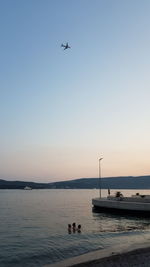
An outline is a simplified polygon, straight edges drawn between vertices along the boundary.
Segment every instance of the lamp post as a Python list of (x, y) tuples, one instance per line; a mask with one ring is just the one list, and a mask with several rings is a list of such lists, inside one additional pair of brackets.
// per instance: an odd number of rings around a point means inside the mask
[(102, 158), (99, 158), (99, 193), (101, 199), (101, 160), (104, 158), (100, 157)]

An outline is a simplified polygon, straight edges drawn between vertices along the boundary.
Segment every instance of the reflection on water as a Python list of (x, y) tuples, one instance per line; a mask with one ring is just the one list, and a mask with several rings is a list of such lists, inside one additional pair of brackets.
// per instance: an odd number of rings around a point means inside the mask
[(125, 215), (115, 213), (110, 213), (98, 212), (94, 209), (92, 209), (93, 213), (93, 220), (100, 225), (99, 226), (99, 230), (102, 232), (119, 232), (130, 231), (134, 231), (141, 230), (139, 231), (146, 230), (150, 230), (150, 218), (144, 218), (140, 216), (133, 216), (125, 214)]
[[(33, 190), (29, 191), (25, 190), (0, 190), (0, 203), (1, 207), (0, 230), (0, 267), (22, 267), (26, 266), (31, 267), (39, 267), (45, 264), (57, 262), (67, 258), (83, 254), (94, 250), (101, 249), (123, 243), (129, 244), (140, 241), (149, 240), (150, 236), (150, 219), (104, 213), (98, 213), (92, 212), (92, 198), (98, 197), (98, 190)], [(68, 224), (72, 224), (74, 221), (77, 225), (81, 224), (82, 228), (82, 232), (68, 233)], [(129, 190), (123, 195), (132, 195), (133, 191)], [(102, 196), (106, 196), (107, 191), (102, 189)]]

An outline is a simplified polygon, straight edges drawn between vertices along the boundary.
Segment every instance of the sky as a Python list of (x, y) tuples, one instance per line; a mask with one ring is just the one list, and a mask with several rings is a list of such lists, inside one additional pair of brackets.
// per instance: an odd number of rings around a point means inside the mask
[[(101, 164), (102, 177), (134, 175), (132, 176), (150, 175), (150, 74), (150, 0), (144, 0), (49, 0), (0, 0), (0, 150), (0, 179), (48, 182), (76, 179), (84, 177), (98, 177), (98, 171), (99, 157), (103, 157)], [(72, 49), (63, 50), (61, 44), (68, 42)]]

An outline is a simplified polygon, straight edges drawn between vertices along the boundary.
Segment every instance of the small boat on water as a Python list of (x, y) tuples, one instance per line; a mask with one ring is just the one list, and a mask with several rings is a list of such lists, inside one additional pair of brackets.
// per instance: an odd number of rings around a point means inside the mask
[(92, 199), (92, 202), (94, 209), (98, 209), (100, 211), (114, 211), (118, 213), (129, 213), (129, 212), (133, 214), (141, 214), (141, 213), (147, 216), (150, 216), (150, 195), (141, 195), (138, 193), (129, 197), (124, 197), (122, 193), (118, 191), (114, 196), (112, 195), (110, 195), (110, 189), (108, 189), (108, 196), (106, 197), (101, 197), (102, 182), (101, 175), (101, 162), (103, 158), (101, 156), (99, 159), (99, 198), (96, 198)]
[(26, 186), (25, 185), (24, 190), (32, 190), (32, 188), (28, 186)]
[(92, 203), (95, 209), (99, 209), (101, 211), (108, 211), (106, 210), (113, 211), (124, 212), (139, 213), (143, 213), (150, 216), (150, 195), (141, 195), (138, 193), (135, 194), (130, 197), (124, 197), (122, 193), (120, 192), (115, 192), (117, 193), (113, 196), (109, 195), (107, 197), (97, 198), (92, 199)]

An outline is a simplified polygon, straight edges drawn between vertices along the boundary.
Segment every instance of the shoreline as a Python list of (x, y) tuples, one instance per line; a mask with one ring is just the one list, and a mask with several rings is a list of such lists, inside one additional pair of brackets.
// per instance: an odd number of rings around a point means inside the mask
[(132, 266), (137, 266), (141, 267), (142, 266), (149, 267), (150, 265), (150, 242), (147, 241), (143, 243), (133, 243), (129, 245), (125, 245), (115, 246), (104, 249), (102, 249), (91, 252), (78, 256), (67, 259), (60, 262), (45, 265), (42, 267), (70, 267), (68, 266), (89, 267), (115, 267), (119, 266), (123, 267)]

